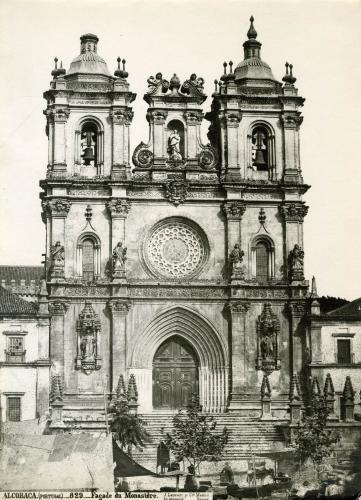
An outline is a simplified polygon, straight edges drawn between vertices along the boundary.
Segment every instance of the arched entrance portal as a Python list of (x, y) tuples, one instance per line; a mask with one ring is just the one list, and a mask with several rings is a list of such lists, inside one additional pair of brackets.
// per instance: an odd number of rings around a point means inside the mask
[(157, 409), (172, 410), (188, 406), (191, 400), (192, 394), (198, 393), (198, 368), (199, 364), (196, 354), (188, 342), (178, 336), (172, 336), (160, 345), (156, 352), (153, 362), (153, 408)]

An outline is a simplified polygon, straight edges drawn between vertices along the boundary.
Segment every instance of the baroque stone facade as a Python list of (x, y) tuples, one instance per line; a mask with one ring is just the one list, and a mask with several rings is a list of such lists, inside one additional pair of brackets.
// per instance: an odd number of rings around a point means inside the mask
[[(286, 418), (289, 409), (291, 377), (302, 372), (306, 360), (302, 317), (309, 287), (303, 276), (303, 220), (308, 211), (301, 197), (309, 187), (303, 182), (299, 154), (300, 112), (304, 99), (298, 95), (295, 79), (278, 82), (260, 55), (260, 45), (252, 22), (244, 48), (244, 60), (233, 69), (233, 63), (226, 64), (212, 96), (211, 110), (204, 115), (201, 107), (206, 99), (203, 79), (194, 73), (183, 83), (175, 73), (169, 80), (160, 73), (150, 77), (144, 99), (148, 103), (149, 141), (140, 143), (132, 153), (129, 149), (135, 94), (130, 90), (127, 72), (118, 65), (113, 77), (97, 52), (98, 38), (90, 33), (81, 37), (81, 54), (71, 63), (69, 71), (54, 69), (49, 91), (45, 91), (49, 158), (46, 178), (41, 181), (43, 217), (47, 233), (47, 283), (52, 317), (50, 339), (54, 381), (61, 381), (61, 401), (70, 416), (75, 403), (89, 407), (105, 393), (114, 395), (120, 378), (136, 380), (140, 413), (149, 413), (186, 406), (193, 392), (198, 392), (204, 412), (238, 412), (240, 416)], [(208, 144), (202, 143), (200, 129), (204, 116), (210, 123)]]

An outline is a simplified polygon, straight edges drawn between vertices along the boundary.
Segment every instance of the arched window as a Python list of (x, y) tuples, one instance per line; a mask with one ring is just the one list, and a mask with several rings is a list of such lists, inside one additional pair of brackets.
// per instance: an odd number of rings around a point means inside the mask
[(85, 234), (80, 237), (77, 244), (76, 267), (76, 272), (77, 276), (81, 277), (84, 281), (91, 282), (97, 279), (100, 275), (100, 244), (98, 238), (92, 234)]
[(81, 152), (81, 159), (82, 165), (90, 165), (96, 168), (98, 157), (97, 158), (98, 146), (98, 132), (97, 127), (94, 123), (90, 122), (86, 122), (82, 127), (81, 132), (81, 138), (80, 142)]
[(90, 119), (85, 119), (80, 123), (79, 127), (75, 132), (75, 163), (77, 166), (77, 173), (86, 176), (93, 176), (103, 174), (103, 165), (104, 161), (103, 146), (103, 132), (100, 124), (96, 119), (88, 118)]
[(261, 241), (256, 244), (256, 277), (258, 281), (265, 281), (268, 279), (269, 273), (268, 250), (268, 247), (265, 242)]
[(265, 282), (271, 280), (275, 275), (274, 271), (275, 267), (274, 254), (274, 247), (273, 243), (269, 238), (263, 237), (258, 237), (253, 241), (252, 248), (252, 274), (255, 279), (259, 282)]
[(82, 252), (82, 276), (85, 281), (94, 281), (95, 270), (94, 259), (95, 255), (94, 248), (94, 243), (91, 238), (87, 238), (83, 241)]
[(258, 126), (253, 129), (252, 134), (252, 166), (256, 168), (259, 171), (267, 171), (269, 168), (269, 141), (268, 132), (263, 126)]
[(252, 174), (251, 178), (271, 179), (272, 180), (276, 178), (275, 144), (275, 139), (270, 127), (265, 124), (262, 123), (256, 124), (252, 127), (248, 136), (248, 166)]

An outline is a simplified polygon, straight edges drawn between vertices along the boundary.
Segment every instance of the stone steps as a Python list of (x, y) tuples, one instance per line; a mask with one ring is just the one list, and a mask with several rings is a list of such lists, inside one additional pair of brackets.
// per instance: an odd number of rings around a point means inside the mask
[[(253, 419), (241, 417), (234, 414), (215, 414), (213, 416), (217, 424), (216, 431), (221, 432), (225, 425), (230, 433), (228, 442), (225, 448), (223, 456), (223, 460), (249, 459), (253, 453), (269, 452), (275, 449), (275, 442), (281, 448), (283, 444), (283, 438), (281, 433), (276, 427), (276, 422), (262, 421), (257, 421)], [(172, 427), (172, 414), (150, 414), (141, 416), (147, 430), (151, 437), (150, 443), (146, 445), (142, 451), (134, 450), (133, 454), (135, 459), (141, 462), (156, 463), (157, 447), (160, 441), (165, 439), (166, 433), (171, 431)]]

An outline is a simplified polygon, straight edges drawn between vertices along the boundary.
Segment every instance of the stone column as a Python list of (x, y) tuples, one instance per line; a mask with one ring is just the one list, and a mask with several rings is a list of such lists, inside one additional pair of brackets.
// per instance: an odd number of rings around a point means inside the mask
[(228, 112), (225, 117), (227, 128), (227, 174), (240, 176), (239, 153), (239, 145), (238, 143), (239, 125), (241, 118), (240, 114), (237, 110), (232, 112)]
[(297, 243), (303, 249), (303, 221), (308, 212), (308, 208), (303, 202), (285, 202), (280, 207), (280, 212), (283, 218), (284, 224), (285, 257), (284, 262), (286, 270), (288, 267), (288, 258), (291, 251)]
[(129, 168), (129, 127), (132, 121), (133, 113), (130, 109), (113, 109), (110, 114), (113, 126), (112, 127), (112, 177), (117, 176), (126, 177), (126, 173)]
[[(110, 251), (111, 253), (110, 258), (111, 260), (112, 253), (119, 242), (123, 243), (122, 244), (123, 248), (126, 248), (126, 234), (125, 219), (126, 219), (130, 209), (130, 203), (125, 199), (117, 199), (107, 202), (107, 206), (111, 219), (111, 226), (110, 230), (111, 238), (111, 247)], [(118, 271), (118, 275), (113, 274), (113, 281), (118, 283), (125, 282), (126, 276), (125, 270), (126, 266), (122, 266), (124, 267), (120, 275)]]
[(154, 164), (157, 165), (163, 164), (167, 156), (167, 148), (165, 132), (164, 128), (167, 115), (167, 111), (158, 111), (152, 110), (147, 112), (147, 118), (150, 124), (150, 134), (153, 145)]
[(127, 324), (127, 315), (131, 306), (130, 302), (127, 300), (112, 300), (107, 304), (111, 313), (111, 344), (112, 348), (111, 350), (112, 354), (111, 365), (111, 390), (115, 391), (119, 377), (122, 374), (124, 378), (126, 374)]
[[(50, 261), (50, 270), (52, 265), (51, 258), (51, 247), (58, 242), (65, 248), (66, 237), (65, 226), (65, 221), (71, 207), (71, 202), (66, 199), (57, 199), (52, 199), (44, 201), (42, 204), (43, 211), (46, 218), (49, 222), (50, 230), (50, 236), (47, 235), (49, 249), (47, 249), (47, 257)], [(66, 260), (66, 250), (65, 253), (64, 270), (65, 272)], [(60, 274), (64, 274), (63, 272), (57, 273), (61, 278)]]
[(291, 336), (292, 346), (292, 359), (290, 360), (291, 364), (290, 368), (290, 372), (300, 374), (302, 370), (304, 362), (303, 355), (303, 340), (300, 334), (301, 330), (298, 327), (301, 320), (305, 314), (305, 305), (304, 301), (300, 301), (289, 304), (289, 316)]
[(53, 364), (55, 372), (62, 375), (64, 374), (64, 317), (68, 307), (68, 303), (64, 301), (54, 301), (49, 303), (49, 308), (51, 316), (50, 335), (50, 358)]
[(185, 155), (185, 159), (196, 161), (199, 147), (198, 141), (199, 133), (199, 129), (201, 121), (201, 115), (193, 112), (188, 111), (184, 113), (184, 116), (187, 124), (187, 128), (185, 132), (185, 135), (187, 139)]
[(246, 339), (247, 334), (246, 323), (246, 316), (249, 309), (249, 303), (237, 301), (229, 303), (229, 308), (231, 319), (231, 335), (232, 347), (231, 345), (232, 356), (231, 361), (232, 385), (229, 409), (240, 409), (241, 407), (242, 394), (245, 394), (247, 383), (247, 372), (249, 367), (247, 366)]
[(65, 108), (56, 108), (53, 112), (54, 127), (53, 150), (53, 156), (54, 160), (53, 167), (53, 171), (54, 175), (64, 175), (67, 169), (66, 160), (66, 123), (70, 113), (69, 109)]
[(242, 217), (246, 209), (246, 205), (241, 201), (235, 201), (228, 201), (224, 203), (223, 207), (223, 211), (227, 219), (227, 267), (230, 276), (232, 280), (235, 280), (243, 278), (243, 273), (241, 268), (236, 272), (232, 268), (230, 258), (230, 254), (234, 248), (236, 244), (240, 245), (240, 250), (246, 251), (242, 249), (241, 232), (241, 223)]
[(284, 169), (284, 182), (299, 182), (301, 173), (300, 171), (299, 152), (299, 128), (303, 120), (303, 119), (298, 112), (294, 113), (285, 112), (281, 118), (283, 124), (284, 138), (284, 158), (285, 162)]

